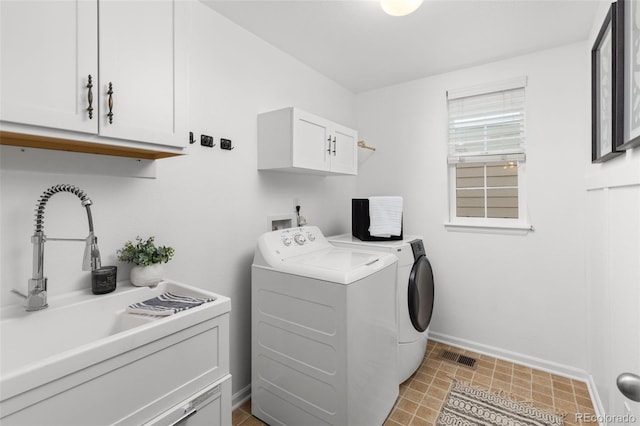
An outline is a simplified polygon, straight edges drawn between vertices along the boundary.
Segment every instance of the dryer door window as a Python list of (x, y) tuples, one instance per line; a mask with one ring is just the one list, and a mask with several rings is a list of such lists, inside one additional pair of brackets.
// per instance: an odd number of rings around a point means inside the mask
[(412, 268), (409, 279), (408, 288), (408, 301), (409, 313), (411, 321), (416, 330), (422, 332), (426, 330), (431, 320), (433, 310), (434, 288), (434, 282), (432, 268), (426, 256), (422, 255), (417, 259)]

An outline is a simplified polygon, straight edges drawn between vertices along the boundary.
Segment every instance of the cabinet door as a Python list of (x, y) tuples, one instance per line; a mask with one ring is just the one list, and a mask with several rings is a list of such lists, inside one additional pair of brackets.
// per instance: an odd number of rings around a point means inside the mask
[[(96, 133), (98, 128), (97, 85), (97, 1), (75, 0), (42, 1), (30, 0), (1, 0), (0, 5), (0, 27), (1, 31), (0, 60), (0, 86), (2, 90), (0, 105), (0, 119), (4, 121), (69, 130)], [(88, 75), (92, 75), (93, 91), (93, 120), (88, 116)]]
[(294, 110), (293, 125), (293, 141), (292, 145), (293, 155), (293, 167), (324, 171), (329, 170), (330, 160), (330, 134), (328, 121), (310, 114), (302, 112), (298, 110)]
[(357, 174), (357, 133), (353, 130), (340, 126), (334, 124), (332, 133), (331, 156), (331, 172), (350, 174)]
[(174, 146), (185, 146), (187, 140), (184, 122), (186, 115), (184, 97), (186, 93), (186, 77), (184, 43), (186, 18), (186, 2), (179, 0), (128, 1), (116, 0), (99, 0), (99, 11), (100, 85), (101, 109), (99, 133), (103, 136)]

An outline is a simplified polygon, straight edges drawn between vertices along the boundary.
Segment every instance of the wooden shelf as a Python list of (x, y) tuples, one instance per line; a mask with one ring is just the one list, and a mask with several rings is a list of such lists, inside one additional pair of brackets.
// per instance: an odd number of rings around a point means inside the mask
[(182, 155), (184, 154), (149, 150), (114, 145), (110, 145), (66, 139), (26, 134), (4, 131), (0, 131), (0, 145), (7, 145), (63, 151), (77, 152), (104, 155), (153, 160)]

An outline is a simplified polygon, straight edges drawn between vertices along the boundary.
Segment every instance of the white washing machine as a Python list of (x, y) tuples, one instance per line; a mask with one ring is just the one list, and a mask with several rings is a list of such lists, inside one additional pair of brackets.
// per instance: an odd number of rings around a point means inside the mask
[(339, 247), (362, 249), (394, 254), (398, 257), (397, 284), (399, 359), (399, 383), (403, 382), (413, 374), (422, 363), (427, 344), (428, 330), (433, 310), (434, 288), (434, 282), (432, 269), (425, 252), (421, 237), (406, 235), (403, 240), (389, 241), (362, 241), (348, 233), (327, 238), (330, 242)]
[(315, 425), (364, 426), (382, 425), (398, 397), (397, 358), (396, 287), (389, 282), (394, 282), (397, 271), (397, 259), (394, 255), (351, 248), (338, 248), (329, 243), (317, 227), (307, 226), (265, 233), (259, 239), (252, 268), (252, 414), (270, 425), (311, 426)]

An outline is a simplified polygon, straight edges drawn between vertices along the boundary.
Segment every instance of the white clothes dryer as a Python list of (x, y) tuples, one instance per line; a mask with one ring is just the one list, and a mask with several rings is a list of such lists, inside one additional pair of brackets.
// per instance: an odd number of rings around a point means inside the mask
[(422, 237), (406, 235), (403, 240), (389, 241), (363, 241), (349, 234), (343, 234), (326, 238), (334, 245), (339, 247), (363, 249), (394, 254), (399, 259), (396, 282), (397, 287), (398, 321), (398, 350), (399, 354), (398, 365), (398, 383), (402, 383), (414, 373), (422, 363), (426, 350), (428, 334), (428, 328), (432, 317), (434, 297), (434, 285), (433, 272), (429, 261), (426, 256)]
[(361, 426), (383, 425), (399, 394), (397, 378), (397, 356), (396, 290), (394, 282), (397, 271), (397, 258), (391, 254), (352, 248), (338, 248), (329, 243), (317, 227), (307, 226), (265, 233), (259, 239), (252, 266), (252, 414), (271, 425), (310, 426), (316, 425)]

